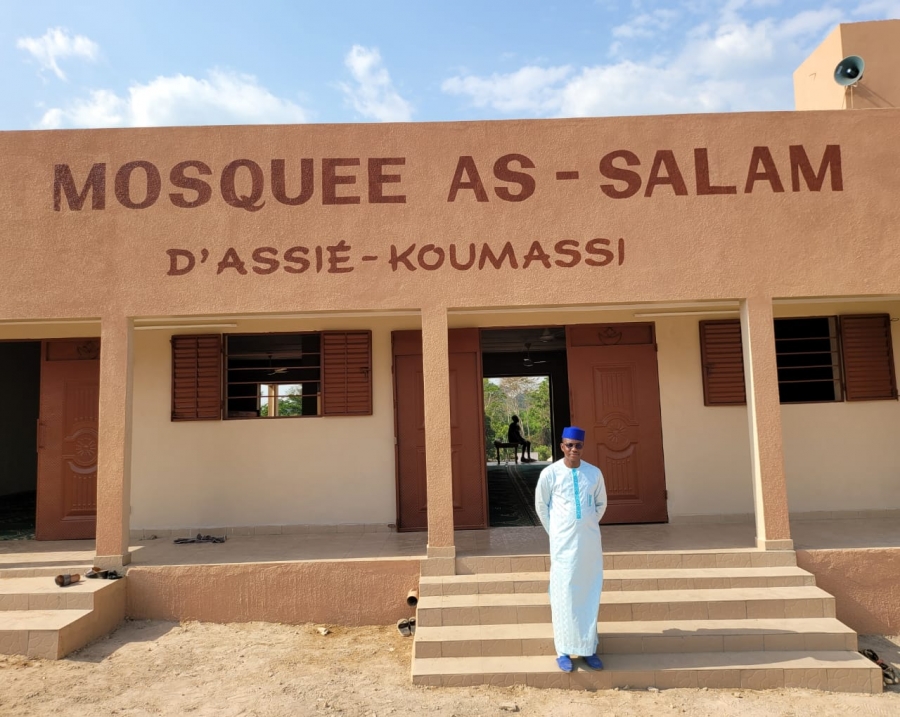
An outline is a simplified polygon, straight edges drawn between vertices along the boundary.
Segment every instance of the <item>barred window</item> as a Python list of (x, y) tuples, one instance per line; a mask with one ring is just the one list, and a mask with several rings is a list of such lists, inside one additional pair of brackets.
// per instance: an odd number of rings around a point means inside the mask
[[(888, 314), (856, 315), (775, 319), (774, 324), (780, 403), (828, 402), (874, 400), (896, 400), (898, 396), (892, 347), (891, 320)], [(740, 320), (700, 321), (701, 356), (703, 375), (704, 402), (706, 406), (746, 404)]]
[(365, 415), (372, 415), (371, 352), (371, 331), (329, 331), (323, 332), (172, 336), (173, 386), (172, 420), (203, 420)]

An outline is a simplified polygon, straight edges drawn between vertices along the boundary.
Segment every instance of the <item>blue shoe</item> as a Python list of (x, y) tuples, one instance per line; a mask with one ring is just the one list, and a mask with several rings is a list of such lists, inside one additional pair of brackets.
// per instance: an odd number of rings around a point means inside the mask
[(588, 668), (598, 671), (603, 670), (604, 667), (601, 659), (596, 655), (592, 655), (583, 657), (584, 661)]
[(562, 655), (557, 657), (556, 661), (558, 666), (560, 670), (567, 673), (571, 673), (574, 668), (573, 663), (570, 657), (566, 655)]

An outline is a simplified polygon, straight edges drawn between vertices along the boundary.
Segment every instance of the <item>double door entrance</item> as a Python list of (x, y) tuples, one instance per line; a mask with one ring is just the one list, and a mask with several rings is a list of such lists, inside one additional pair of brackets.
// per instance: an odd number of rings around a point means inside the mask
[[(568, 326), (565, 330), (570, 416), (555, 416), (554, 425), (578, 425), (586, 430), (583, 459), (603, 470), (609, 501), (603, 524), (667, 522), (666, 496), (656, 347), (652, 323)], [(450, 424), (446, 436), (451, 445), (454, 514), (456, 529), (487, 528), (488, 504), (484, 442), (484, 421), (481, 347), (478, 329), (455, 329), (449, 331), (450, 396)], [(397, 449), (398, 529), (402, 531), (424, 530), (427, 526), (423, 390), (421, 336), (416, 330), (393, 334), (395, 408)]]

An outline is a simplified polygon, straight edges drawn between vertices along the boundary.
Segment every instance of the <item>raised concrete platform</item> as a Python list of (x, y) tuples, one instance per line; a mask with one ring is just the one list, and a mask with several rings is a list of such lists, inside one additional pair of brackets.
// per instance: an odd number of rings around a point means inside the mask
[(414, 683), (431, 685), (524, 684), (535, 686), (590, 689), (618, 687), (690, 687), (757, 688), (796, 687), (853, 692), (881, 692), (880, 670), (857, 652), (857, 634), (835, 618), (835, 598), (816, 586), (814, 576), (796, 566), (795, 552), (729, 549), (614, 553), (605, 555), (604, 591), (599, 612), (598, 647), (607, 669), (594, 673), (583, 666), (570, 676), (557, 670), (548, 597), (548, 555), (464, 556), (456, 560), (457, 576), (421, 576), (412, 672)]
[[(350, 625), (389, 624), (410, 614), (405, 602), (406, 591), (417, 584), (426, 551), (426, 533), (346, 533), (333, 526), (334, 533), (230, 536), (226, 543), (175, 545), (170, 538), (134, 541), (130, 547), (132, 562), (128, 567), (128, 615), (140, 619), (235, 621), (264, 620), (297, 622), (310, 621)], [(799, 566), (816, 576), (816, 584), (837, 599), (837, 617), (861, 634), (897, 635), (900, 630), (900, 602), (890, 598), (900, 567), (900, 520), (868, 517), (791, 523), (797, 553), (756, 551), (753, 523), (629, 525), (603, 527), (608, 591), (650, 589), (655, 579), (658, 589), (797, 586), (790, 573), (768, 574), (766, 586), (760, 582), (762, 573), (723, 573), (719, 570)], [(480, 575), (475, 583), (496, 582), (482, 574), (510, 571), (547, 576), (549, 547), (542, 527), (456, 532), (457, 572)], [(61, 572), (83, 572), (94, 562), (94, 541), (19, 541), (0, 541), (0, 578), (18, 576), (53, 576)], [(662, 569), (693, 570), (668, 577), (636, 571)], [(511, 590), (543, 592), (544, 586), (517, 584)], [(373, 580), (373, 563), (390, 563), (388, 573), (378, 566), (379, 579)], [(474, 587), (458, 584), (446, 589), (472, 594)], [(618, 570), (629, 571), (620, 579), (615, 576)]]

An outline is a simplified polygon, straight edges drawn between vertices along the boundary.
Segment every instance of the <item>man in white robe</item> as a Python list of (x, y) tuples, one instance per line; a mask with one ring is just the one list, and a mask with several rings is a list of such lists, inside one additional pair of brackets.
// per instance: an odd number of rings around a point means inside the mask
[(551, 561), (550, 578), (550, 598), (557, 663), (562, 671), (573, 671), (572, 657), (582, 657), (589, 668), (597, 670), (603, 669), (602, 661), (596, 654), (598, 642), (597, 623), (603, 578), (603, 561), (599, 522), (607, 507), (607, 496), (603, 476), (598, 468), (581, 460), (585, 431), (576, 427), (568, 427), (563, 430), (561, 447), (564, 457), (543, 470), (538, 481), (535, 500), (537, 514), (549, 536)]

